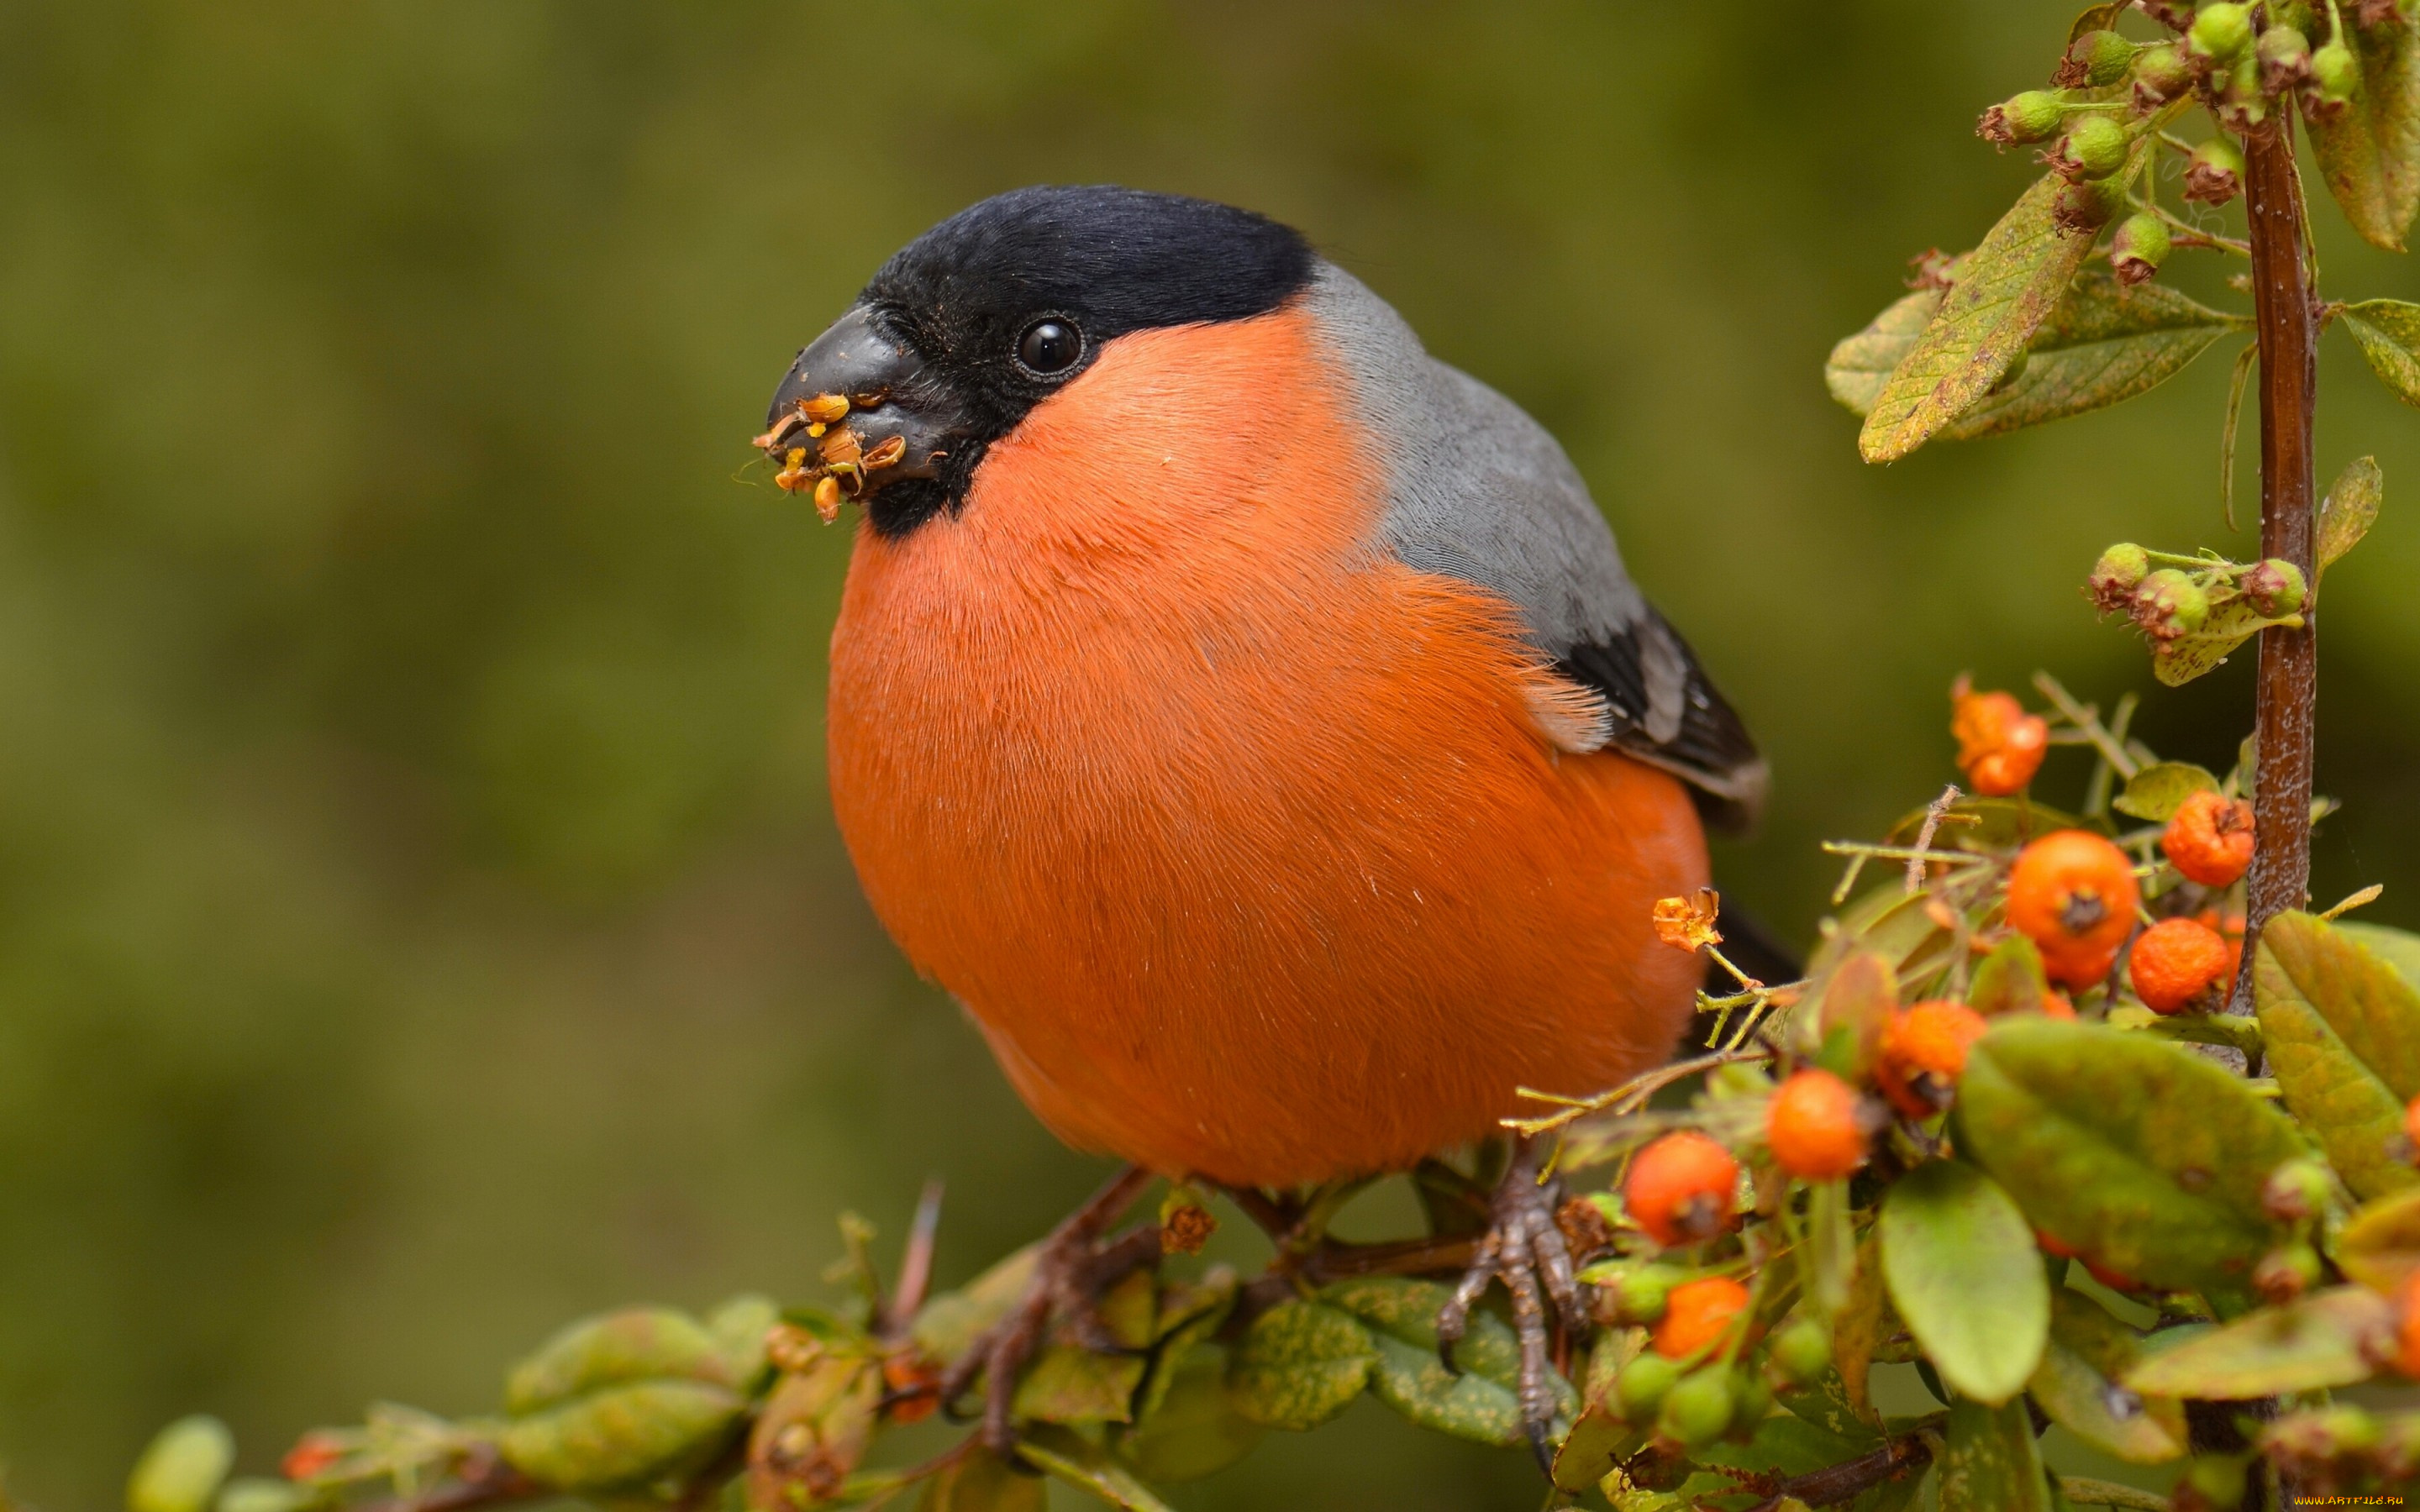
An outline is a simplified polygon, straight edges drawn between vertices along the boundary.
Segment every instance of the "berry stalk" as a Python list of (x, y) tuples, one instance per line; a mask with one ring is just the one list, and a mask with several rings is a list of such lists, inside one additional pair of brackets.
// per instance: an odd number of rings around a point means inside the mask
[[(2318, 580), (2314, 555), (2316, 352), (2319, 303), (2304, 256), (2306, 231), (2289, 113), (2280, 109), (2247, 139), (2245, 181), (2260, 372), (2259, 397), (2262, 555), (2294, 563), (2308, 582)], [(2315, 608), (2304, 609), (2303, 627), (2270, 626), (2259, 635), (2257, 680), (2256, 851), (2248, 879), (2244, 951), (2231, 1006), (2235, 1012), (2250, 1012), (2252, 973), (2258, 931), (2275, 914), (2304, 906), (2309, 880), (2310, 807), (2313, 790), (2317, 657)]]

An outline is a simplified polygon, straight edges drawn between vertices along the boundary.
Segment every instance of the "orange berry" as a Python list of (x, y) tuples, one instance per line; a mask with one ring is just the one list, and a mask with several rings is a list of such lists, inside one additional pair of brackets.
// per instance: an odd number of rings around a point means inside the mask
[(1957, 764), (1977, 794), (1992, 796), (2009, 795), (2024, 789), (2040, 767), (2048, 747), (2048, 725), (2040, 716), (2026, 715), (2015, 697), (2001, 691), (1976, 693), (1962, 675), (1953, 687), (1952, 733), (1961, 745)]
[(2079, 1252), (2045, 1230), (2036, 1229), (2035, 1234), (2039, 1247), (2046, 1254), (2057, 1258), (2076, 1258)]
[(2420, 1097), (2415, 1097), (2407, 1107), (2404, 1124), (2406, 1136), (2412, 1144), (2416, 1151), (2420, 1151)]
[(280, 1460), (280, 1473), (289, 1481), (300, 1482), (314, 1479), (344, 1458), (347, 1452), (344, 1443), (324, 1431), (316, 1430), (303, 1434)]
[(1950, 1091), (1962, 1072), (1969, 1047), (1988, 1030), (1988, 1022), (1967, 1005), (1946, 1000), (1921, 1001), (1894, 1015), (1884, 1029), (1875, 1080), (1900, 1112), (1916, 1120), (1930, 1118), (1947, 1104)]
[(2195, 918), (2172, 918), (2151, 926), (2134, 943), (2129, 966), (2135, 993), (2147, 1007), (2163, 1015), (2208, 1005), (2209, 998), (2226, 978), (2229, 953), (2227, 945), (2218, 933)]
[(1652, 1334), (1652, 1346), (1657, 1353), (1672, 1360), (1686, 1357), (1718, 1342), (1736, 1319), (1749, 1306), (1749, 1292), (1740, 1282), (1728, 1277), (1705, 1277), (1679, 1284), (1669, 1291), (1665, 1314)]
[(1664, 1135), (1648, 1146), (1634, 1161), (1623, 1189), (1624, 1205), (1632, 1219), (1661, 1245), (1672, 1246), (1700, 1242), (1727, 1228), (1732, 1216), (1738, 1170), (1736, 1161), (1722, 1145), (1701, 1134), (1684, 1131)]
[(2064, 993), (2054, 990), (2046, 995), (2042, 1006), (2042, 1012), (2047, 1018), (2072, 1021), (2077, 1017), (2071, 999)]
[(2075, 989), (2092, 985), (2106, 975), (2133, 928), (2139, 897), (2131, 860), (2109, 840), (2082, 830), (2062, 830), (2031, 841), (2019, 855), (2009, 876), (2007, 907), (2009, 924), (2036, 942), (2051, 980)]
[(2420, 1269), (2407, 1274), (2397, 1290), (2397, 1352), (2394, 1361), (2395, 1368), (2408, 1378), (2420, 1381)]
[(1791, 1175), (1810, 1180), (1834, 1180), (1850, 1175), (1867, 1161), (1867, 1136), (1861, 1121), (1858, 1095), (1852, 1087), (1829, 1072), (1809, 1067), (1792, 1073), (1774, 1095), (1768, 1112), (1767, 1141), (1776, 1160)]
[(2171, 863), (2186, 878), (2208, 887), (2222, 887), (2232, 885), (2247, 870), (2255, 849), (2254, 810), (2247, 801), (2227, 799), (2216, 791), (2204, 790), (2190, 795), (2173, 815), (2162, 837), (2161, 845)]
[(2088, 1273), (2104, 1286), (2120, 1293), (2138, 1293), (2148, 1289), (2145, 1284), (2086, 1257), (2084, 1262)]

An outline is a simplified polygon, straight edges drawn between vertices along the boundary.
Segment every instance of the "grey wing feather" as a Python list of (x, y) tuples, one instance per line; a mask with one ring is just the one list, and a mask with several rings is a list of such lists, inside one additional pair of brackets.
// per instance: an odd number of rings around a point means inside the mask
[(1628, 579), (1609, 528), (1559, 443), (1518, 407), (1476, 379), (1430, 358), (1393, 309), (1342, 270), (1324, 264), (1309, 299), (1353, 376), (1363, 420), (1386, 441), (1391, 473), (1385, 544), (1406, 564), (1494, 590), (1516, 607), (1540, 652), (1565, 676), (1604, 699), (1606, 743), (1691, 782), (1710, 821), (1730, 828), (1751, 823), (1765, 793), (1767, 770), (1737, 716), (1711, 683), (1687, 645)]

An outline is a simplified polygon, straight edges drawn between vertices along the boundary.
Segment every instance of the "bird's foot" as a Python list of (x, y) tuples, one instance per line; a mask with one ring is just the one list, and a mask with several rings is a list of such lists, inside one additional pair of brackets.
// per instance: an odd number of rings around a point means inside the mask
[[(1539, 1180), (1539, 1148), (1531, 1138), (1518, 1139), (1507, 1170), (1492, 1196), (1491, 1224), (1459, 1286), (1437, 1316), (1435, 1328), (1440, 1354), (1448, 1370), (1458, 1373), (1452, 1350), (1466, 1330), (1469, 1313), (1492, 1282), (1501, 1280), (1510, 1294), (1519, 1353), (1517, 1394), (1525, 1430), (1542, 1469), (1552, 1474), (1552, 1432), (1558, 1411), (1558, 1396), (1551, 1382), (1557, 1336), (1584, 1329), (1587, 1316), (1571, 1247), (1555, 1218), (1560, 1182)], [(1551, 1328), (1546, 1305), (1550, 1301), (1555, 1314)]]
[(976, 1338), (942, 1378), (939, 1395), (945, 1406), (956, 1403), (981, 1377), (985, 1387), (980, 1433), (986, 1447), (1011, 1465), (1017, 1464), (1012, 1406), (1020, 1374), (1040, 1350), (1054, 1319), (1063, 1319), (1084, 1348), (1113, 1353), (1125, 1350), (1097, 1316), (1096, 1303), (1103, 1292), (1161, 1254), (1158, 1227), (1151, 1224), (1109, 1240), (1106, 1231), (1153, 1180), (1152, 1172), (1132, 1165), (1115, 1177), (1062, 1223), (1042, 1242), (1025, 1295), (1006, 1316)]

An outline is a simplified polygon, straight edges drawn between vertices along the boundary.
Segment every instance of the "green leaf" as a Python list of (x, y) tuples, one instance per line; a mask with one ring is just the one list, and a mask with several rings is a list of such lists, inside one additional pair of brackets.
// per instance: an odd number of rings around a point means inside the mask
[(1312, 1429), (1343, 1412), (1367, 1385), (1377, 1353), (1366, 1328), (1353, 1315), (1314, 1302), (1293, 1299), (1254, 1319), (1231, 1358), (1228, 1385), (1239, 1412), (1264, 1427), (1297, 1431)]
[(2206, 307), (2163, 284), (2149, 284), (2128, 290), (2107, 272), (2087, 270), (2077, 277), (2027, 346), (2025, 365), (2018, 376), (1985, 393), (1939, 432), (1945, 440), (1968, 440), (2006, 433), (2104, 408), (2141, 394), (2179, 373), (2225, 334), (2248, 328), (2248, 318)]
[(1152, 1365), (1134, 1412), (1138, 1423), (1146, 1423), (1156, 1414), (1196, 1344), (1205, 1341), (1220, 1328), (1233, 1309), (1237, 1281), (1231, 1268), (1217, 1266), (1198, 1284), (1172, 1280), (1160, 1288)]
[(2420, 201), (2420, 29), (2398, 16), (2368, 28), (2351, 24), (2354, 18), (2347, 13), (2349, 39), (2362, 66), (2362, 87), (2348, 108), (2331, 115), (2306, 112), (2315, 152), (2331, 193), (2358, 233), (2374, 245), (2392, 251), (2403, 251), (2404, 234)]
[(1939, 1473), (1940, 1512), (2050, 1512), (2054, 1504), (2027, 1412), (2022, 1399), (2012, 1399), (1996, 1408), (1961, 1396), (1951, 1406)]
[(1225, 1390), (1223, 1351), (1199, 1347), (1168, 1372), (1169, 1383), (1137, 1427), (1119, 1437), (1116, 1453), (1149, 1482), (1182, 1483), (1203, 1478), (1245, 1458), (1267, 1431), (1241, 1413)]
[(977, 1445), (923, 1482), (916, 1504), (917, 1512), (1047, 1512), (1047, 1481), (1029, 1473), (1021, 1473)]
[(2134, 1512), (2171, 1512), (2171, 1503), (2167, 1497), (2122, 1484), (2078, 1476), (2058, 1477), (2057, 1489), (2071, 1504), (2116, 1507)]
[(1577, 1494), (1601, 1482), (1617, 1465), (1646, 1443), (1647, 1430), (1634, 1427), (1621, 1418), (1613, 1392), (1621, 1369), (1644, 1350), (1649, 1335), (1644, 1328), (1604, 1330), (1590, 1350), (1581, 1396), (1583, 1407), (1571, 1430), (1557, 1448), (1552, 1468), (1552, 1481), (1560, 1489)]
[(2401, 929), (2352, 919), (2331, 920), (2332, 927), (2340, 934), (2355, 941), (2395, 968), (2407, 983), (2420, 990), (2420, 935)]
[(2261, 932), (2255, 965), (2255, 1001), (2273, 1072), (2287, 1106), (2319, 1141), (2331, 1165), (2358, 1196), (2373, 1197), (2420, 1182), (2420, 1175), (2388, 1148), (2402, 1131), (2405, 1105), (2420, 1092), (2420, 996), (2397, 970), (2352, 937), (2308, 914), (2288, 913), (2271, 919)]
[(2406, 403), (2420, 407), (2420, 305), (2382, 298), (2346, 305), (2335, 314), (2353, 337), (2374, 374), (2388, 389)]
[(630, 1309), (574, 1322), (562, 1330), (509, 1373), (504, 1403), (508, 1415), (520, 1416), (605, 1386), (657, 1380), (689, 1380), (725, 1387), (736, 1386), (737, 1379), (721, 1340), (694, 1320), (671, 1309)]
[(2264, 1308), (2150, 1355), (2126, 1374), (2123, 1384), (2143, 1395), (2217, 1400), (2237, 1400), (2349, 1385), (2370, 1378), (2369, 1350), (2383, 1357), (2393, 1353), (2394, 1309), (2386, 1300), (2358, 1286), (2319, 1291), (2281, 1307)]
[(2291, 1125), (2237, 1077), (2191, 1051), (2157, 1040), (2092, 1025), (2027, 1017), (2000, 1022), (1970, 1051), (1954, 1114), (1959, 1150), (1983, 1164), (2037, 1226), (2117, 1271), (2167, 1288), (2239, 1291), (2276, 1235), (2260, 1204), (2267, 1173), (2302, 1149)]
[(2165, 824), (2189, 796), (2199, 792), (2219, 790), (2217, 779), (2207, 770), (2192, 764), (2166, 762), (2142, 767), (2111, 804), (2118, 811), (2144, 821)]
[(1859, 949), (1847, 956), (1830, 977), (1823, 989), (1815, 1020), (1820, 1039), (1825, 1042), (1839, 1033), (1847, 1064), (1838, 1072), (1852, 1081), (1862, 1077), (1879, 1057), (1881, 1037), (1899, 1002), (1899, 989), (1890, 962), (1878, 950)]
[[(594, 1390), (536, 1412), (513, 1418), (498, 1440), (504, 1458), (520, 1472), (550, 1487), (567, 1491), (611, 1489), (647, 1482), (715, 1444), (737, 1424), (744, 1404), (736, 1390), (693, 1381), (654, 1380)], [(878, 1392), (879, 1379), (869, 1370), (865, 1379)], [(874, 1396), (867, 1394), (864, 1406), (870, 1419)]]
[[(1017, 1418), (1070, 1425), (1131, 1422), (1149, 1363), (1140, 1353), (1107, 1354), (1086, 1348), (1068, 1333), (1040, 1354), (1018, 1383), (1011, 1411)], [(1155, 1278), (1149, 1271), (1133, 1272), (1099, 1302), (1097, 1319), (1119, 1345), (1139, 1352), (1152, 1341), (1156, 1314)]]
[(1989, 952), (1977, 965), (1968, 995), (1969, 1006), (1987, 1017), (2007, 1013), (2042, 1011), (2052, 997), (2040, 951), (2027, 936), (2011, 933), (2010, 937)]
[(1126, 1512), (1171, 1512), (1170, 1508), (1130, 1470), (1109, 1458), (1104, 1450), (1066, 1427), (1045, 1426), (1031, 1431), (1020, 1440), (1019, 1454), (1051, 1475), (1090, 1493)]
[(2160, 1463), (2180, 1457), (2188, 1447), (2182, 1403), (2171, 1397), (2141, 1397), (2116, 1385), (2142, 1356), (2139, 1335), (2081, 1292), (2060, 1287), (2054, 1293), (2050, 1341), (2027, 1388), (2050, 1419), (2118, 1458), (2134, 1463)]
[[(1355, 1316), (1366, 1325), (1378, 1355), (1369, 1382), (1373, 1395), (1411, 1421), (1451, 1436), (1506, 1447), (1526, 1442), (1517, 1397), (1518, 1345), (1511, 1326), (1492, 1313), (1474, 1312), (1455, 1359), (1463, 1373), (1449, 1374), (1438, 1357), (1434, 1319), (1451, 1294), (1442, 1284), (1403, 1278), (1374, 1277), (1339, 1283), (1323, 1289), (1319, 1300)], [(1579, 1405), (1569, 1383), (1555, 1374), (1559, 1418), (1566, 1426)]]
[(2071, 23), (2069, 40), (2071, 44), (2084, 36), (2096, 31), (2114, 29), (2118, 16), (2130, 8), (2126, 0), (2106, 0), (2106, 3), (2095, 4), (2079, 12)]
[(157, 1434), (143, 1452), (130, 1476), (125, 1494), (127, 1512), (205, 1512), (233, 1466), (236, 1445), (227, 1426), (213, 1416), (195, 1414), (174, 1421)]
[(1944, 1160), (1920, 1165), (1890, 1188), (1878, 1223), (1882, 1266), (1895, 1307), (1945, 1381), (1958, 1393), (1995, 1405), (2018, 1396), (2040, 1359), (2050, 1319), (2049, 1288), (2032, 1233), (2016, 1203), (1983, 1172), (1962, 1162)]
[(1030, 1290), (1039, 1253), (1038, 1243), (1015, 1251), (960, 1289), (930, 1299), (919, 1312), (911, 1327), (911, 1336), (921, 1351), (937, 1360), (955, 1361), (983, 1333), (1006, 1316)]
[[(2373, 457), (2365, 456), (2348, 464), (2319, 506), (2316, 526), (2316, 560), (2321, 572), (2350, 551), (2366, 534), (2378, 517), (2382, 497), (2382, 473)], [(2420, 307), (2403, 306), (2420, 315)]]
[(2300, 626), (2304, 622), (2299, 614), (2270, 617), (2261, 615), (2245, 597), (2236, 597), (2214, 606), (2200, 629), (2155, 645), (2152, 665), (2154, 675), (2164, 686), (2180, 687), (2217, 670), (2241, 644), (2270, 625)]
[(720, 1349), (734, 1383), (745, 1389), (754, 1386), (768, 1367), (768, 1335), (780, 1319), (780, 1308), (770, 1298), (750, 1292), (733, 1297), (717, 1306), (705, 1320), (705, 1326)]
[[(1959, 419), (1996, 386), (2060, 301), (2096, 239), (2094, 232), (2060, 229), (2054, 211), (2067, 181), (2048, 173), (2024, 193), (1967, 258), (1930, 323), (1877, 396), (1859, 439), (1860, 454), (1869, 462), (1887, 462), (1904, 456)], [(2120, 177), (2131, 178), (2149, 149), (2138, 145)]]
[(2420, 1270), (2420, 1187), (2410, 1187), (2366, 1204), (2350, 1218), (2336, 1235), (2331, 1256), (2349, 1278), (2381, 1293), (2395, 1294), (2415, 1270)]

